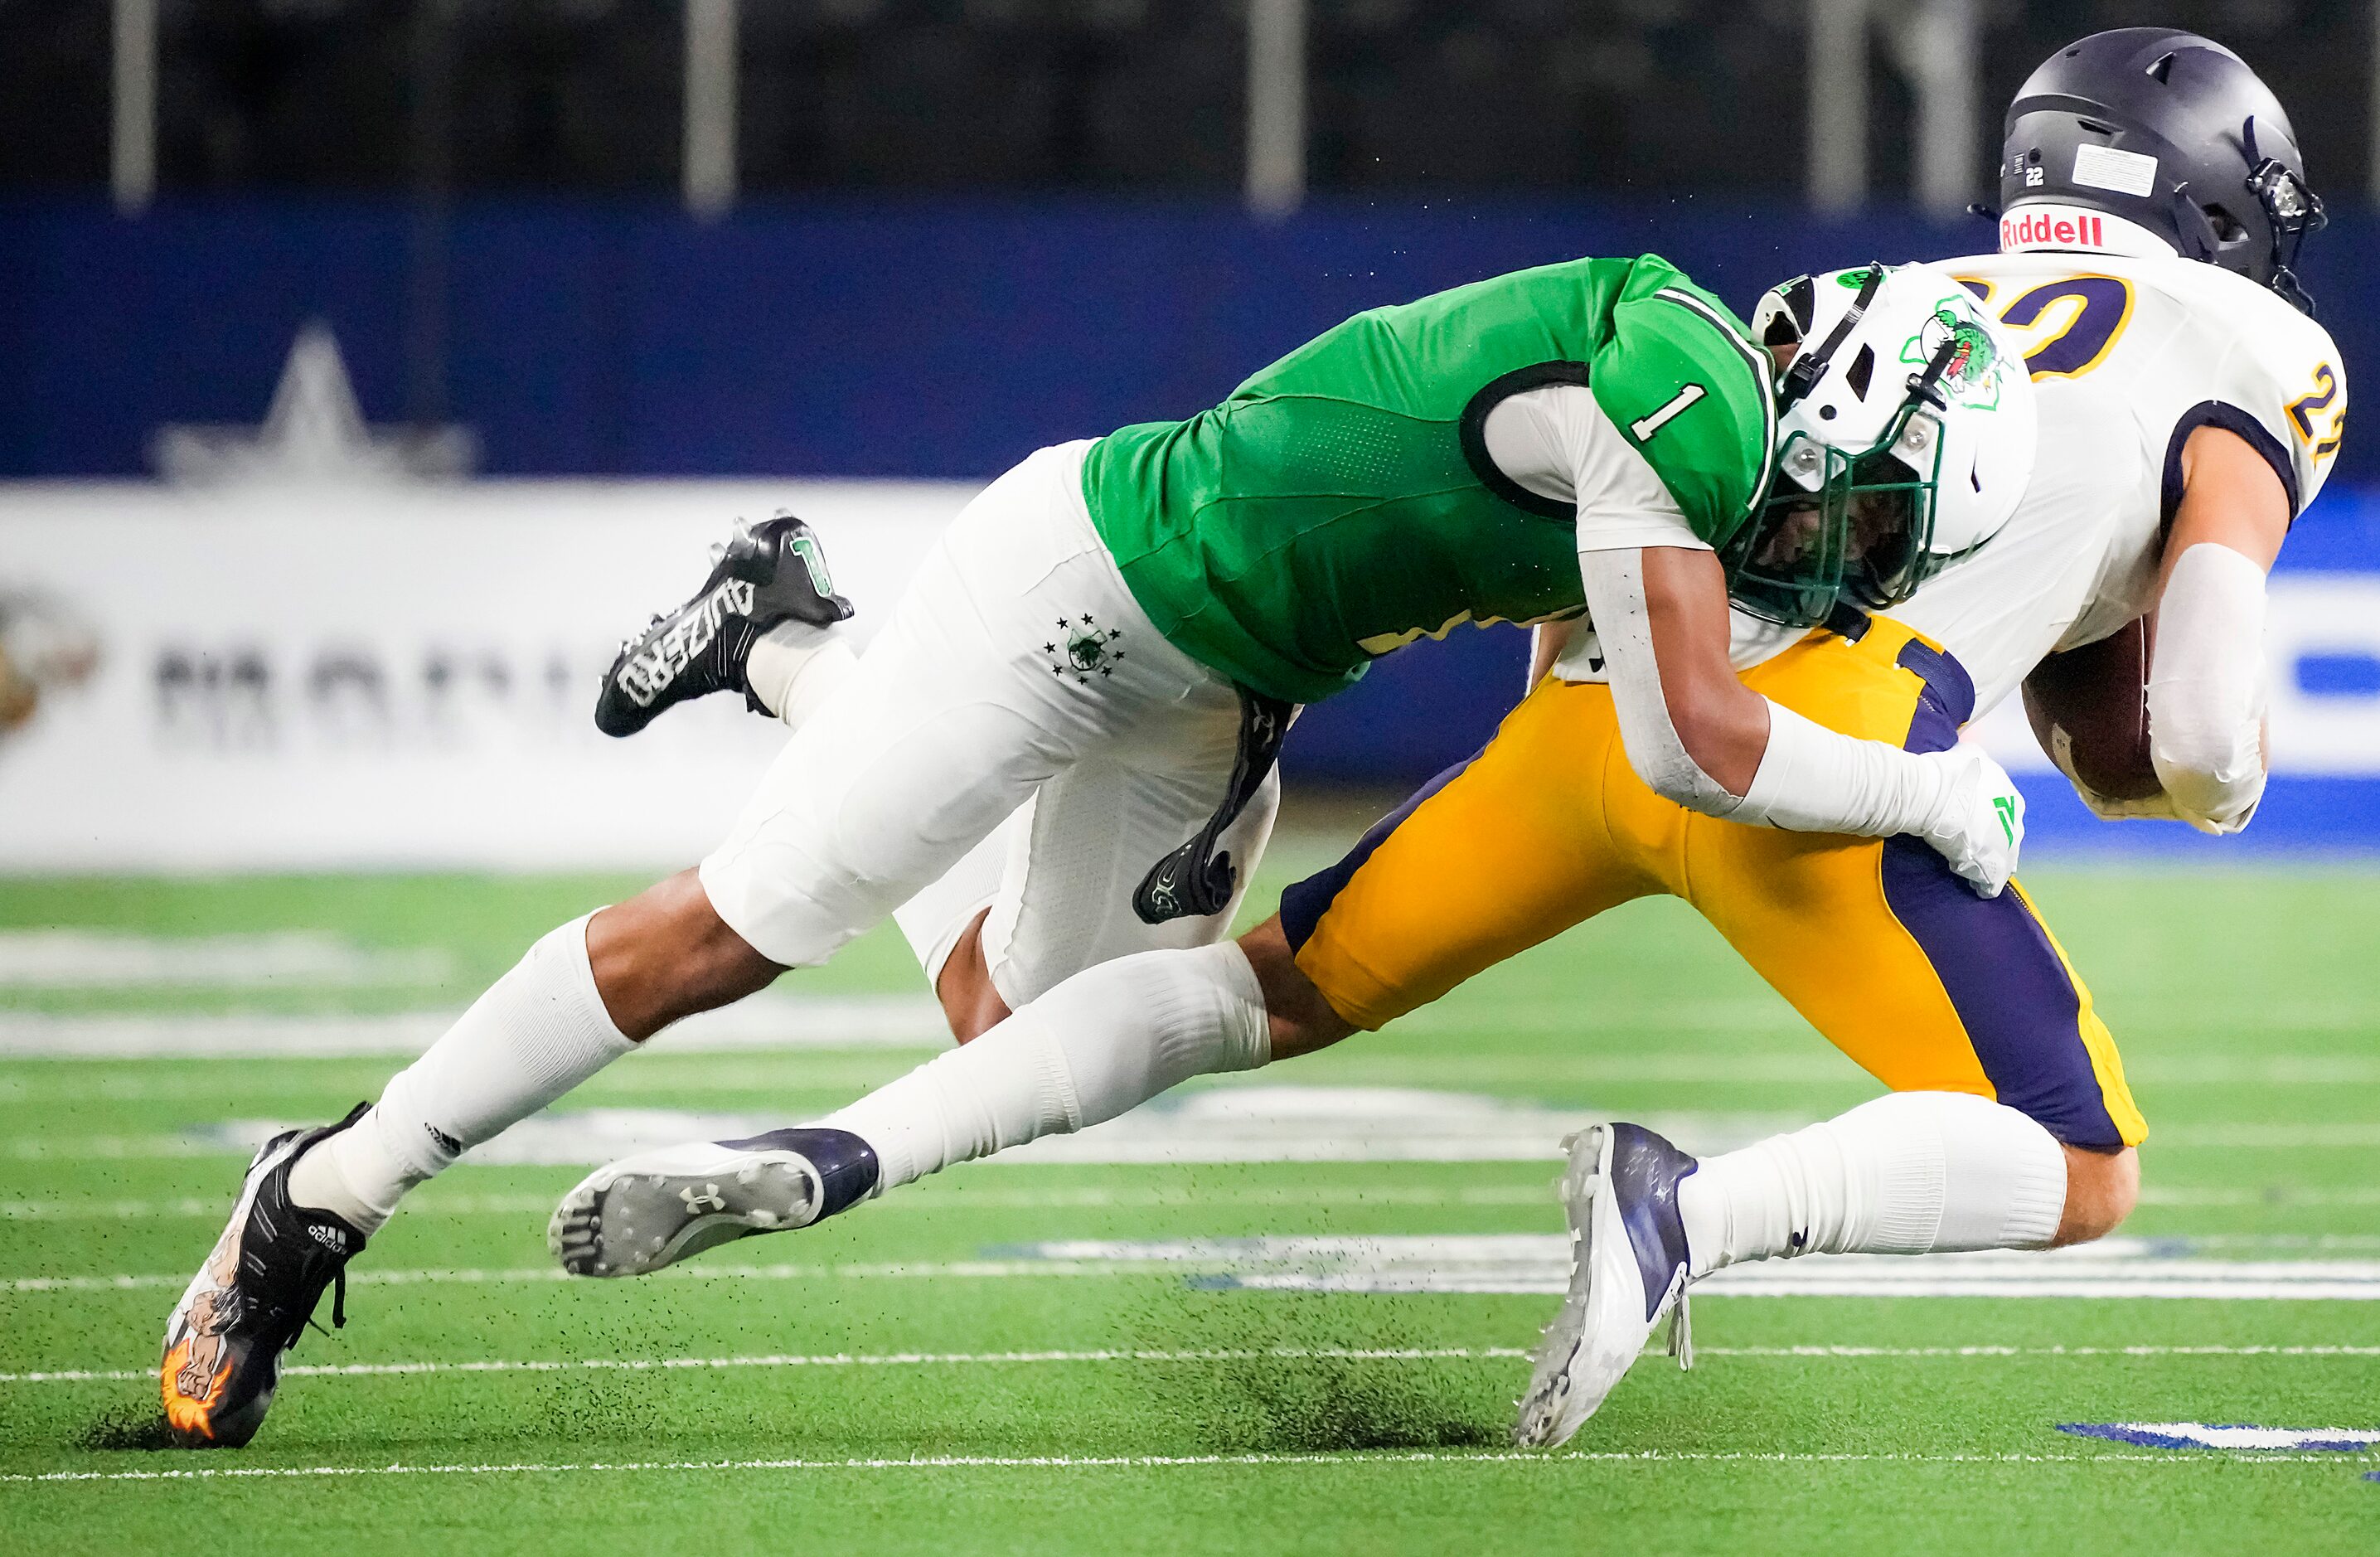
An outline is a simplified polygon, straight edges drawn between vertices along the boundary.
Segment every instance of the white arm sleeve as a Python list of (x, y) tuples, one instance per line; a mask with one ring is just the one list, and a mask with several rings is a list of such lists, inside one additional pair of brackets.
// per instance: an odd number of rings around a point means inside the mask
[(1591, 618), (1599, 638), (1626, 755), (1637, 776), (1663, 798), (1705, 814), (1755, 825), (1871, 836), (1927, 833), (1936, 828), (1949, 800), (1950, 772), (1943, 763), (1877, 742), (1843, 736), (1770, 701), (1768, 742), (1746, 796), (1736, 797), (1701, 769), (1676, 733), (1660, 684), (1637, 551), (1594, 551), (1582, 554), (1582, 575)]
[(1581, 553), (1582, 577), (1590, 617), (1599, 642), (1625, 752), (1633, 772), (1655, 793), (1690, 809), (1718, 817), (1734, 815), (1743, 802), (1704, 772), (1685, 748), (1670, 718), (1661, 685), (1643, 584), (1641, 552), (1595, 550)]
[(2177, 562), (2159, 601), (2155, 646), (2146, 689), (2152, 763), (2178, 814), (2202, 831), (2219, 834), (2244, 828), (2265, 785), (2262, 732), (2266, 701), (2263, 639), (2265, 616), (2265, 574), (2255, 562), (2240, 553), (2212, 542), (2193, 545)]

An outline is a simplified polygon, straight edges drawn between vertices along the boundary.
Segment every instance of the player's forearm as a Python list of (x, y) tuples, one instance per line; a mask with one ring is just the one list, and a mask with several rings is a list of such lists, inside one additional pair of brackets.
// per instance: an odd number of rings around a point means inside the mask
[(2177, 812), (2203, 831), (2228, 833), (2244, 826), (2264, 789), (2266, 762), (2263, 736), (2265, 699), (2263, 640), (2265, 613), (2265, 573), (2255, 561), (2227, 545), (2202, 541), (2172, 560), (2159, 606), (2159, 628), (2146, 690), (2151, 761)]
[(1591, 611), (1604, 652), (1624, 746), (1633, 769), (1656, 793), (1693, 810), (1755, 825), (1880, 837), (1928, 831), (1944, 809), (1949, 778), (1940, 764), (1882, 743), (1842, 736), (1791, 712), (1742, 685), (1726, 656), (1727, 611), (1723, 578), (1711, 553), (1665, 548), (1589, 554), (1582, 560)]

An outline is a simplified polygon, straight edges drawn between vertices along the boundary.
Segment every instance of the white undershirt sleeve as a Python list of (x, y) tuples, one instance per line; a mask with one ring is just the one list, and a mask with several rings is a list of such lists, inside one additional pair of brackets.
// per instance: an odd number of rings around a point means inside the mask
[(2264, 571), (2253, 560), (2226, 546), (2210, 542), (2191, 546), (2178, 561), (2160, 597), (2155, 644), (2146, 689), (2151, 761), (2178, 814), (2203, 832), (2225, 834), (2244, 828), (2264, 791), (2265, 777), (2263, 730), (2266, 703), (2263, 639), (2266, 611)]
[(1576, 506), (1575, 531), (1581, 552), (1671, 545), (1708, 551), (1654, 468), (1607, 417), (1589, 389), (1580, 384), (1557, 384), (1512, 395), (1493, 407), (1483, 422), (1482, 436), (1490, 458), (1507, 478), (1535, 495)]

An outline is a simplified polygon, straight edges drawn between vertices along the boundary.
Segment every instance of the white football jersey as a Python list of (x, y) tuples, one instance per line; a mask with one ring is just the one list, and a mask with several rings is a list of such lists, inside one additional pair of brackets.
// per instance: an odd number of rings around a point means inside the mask
[(1976, 681), (1978, 715), (2007, 696), (2046, 653), (2106, 638), (2151, 605), (2163, 535), (2180, 496), (2180, 450), (2192, 431), (2209, 424), (2234, 431), (2270, 459), (2298, 512), (2315, 497), (2338, 449), (2348, 397), (2341, 359), (2327, 332), (2276, 295), (2243, 277), (2199, 262), (2067, 250), (1985, 255), (1937, 262), (1977, 293), (2023, 350), (2036, 388), (2040, 430), (2035, 472), (2013, 518), (1996, 538), (1927, 583), (1892, 615), (1945, 644)]

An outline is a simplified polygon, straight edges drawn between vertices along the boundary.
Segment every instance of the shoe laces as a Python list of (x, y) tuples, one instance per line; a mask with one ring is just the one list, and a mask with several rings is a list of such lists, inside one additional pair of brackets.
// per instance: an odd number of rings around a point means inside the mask
[[(332, 1329), (343, 1329), (346, 1321), (344, 1306), (346, 1283), (344, 1264), (334, 1273)], [(310, 1310), (304, 1325), (293, 1332), (284, 1349), (294, 1350), (305, 1329), (311, 1329), (320, 1333), (330, 1334)]]

